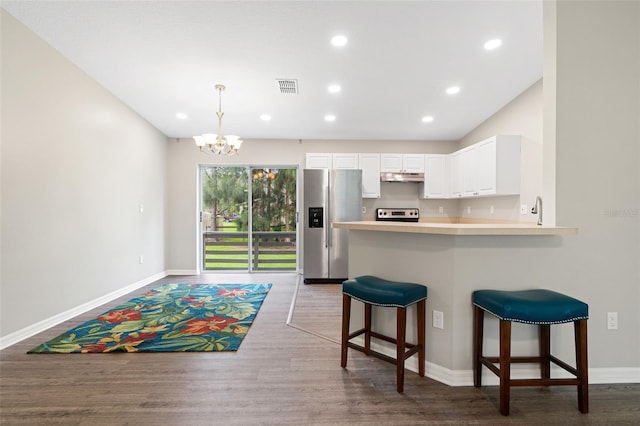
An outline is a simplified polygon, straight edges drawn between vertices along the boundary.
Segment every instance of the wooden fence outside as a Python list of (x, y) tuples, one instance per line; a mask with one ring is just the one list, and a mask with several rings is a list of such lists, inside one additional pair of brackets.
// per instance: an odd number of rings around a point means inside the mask
[(248, 232), (236, 232), (208, 231), (203, 233), (203, 246), (204, 270), (248, 270), (250, 260), (254, 271), (296, 270), (297, 265), (296, 252), (296, 232), (280, 232), (276, 231), (260, 232), (253, 232), (250, 246)]

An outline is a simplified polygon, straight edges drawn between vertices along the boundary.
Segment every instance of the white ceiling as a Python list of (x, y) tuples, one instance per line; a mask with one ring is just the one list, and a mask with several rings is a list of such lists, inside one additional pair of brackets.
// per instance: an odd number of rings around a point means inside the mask
[[(207, 132), (216, 132), (218, 100), (214, 86), (217, 82), (228, 86), (222, 97), (224, 134), (238, 134), (243, 138), (430, 140), (458, 140), (542, 77), (542, 1), (501, 1), (63, 1), (23, 1), (3, 0), (1, 6), (169, 137), (188, 137)], [(280, 94), (276, 87), (276, 79), (298, 79), (299, 94)], [(348, 45), (338, 49), (330, 45), (330, 38), (338, 33), (348, 36)], [(495, 51), (484, 51), (483, 43), (492, 38), (502, 38), (503, 45)], [(445, 93), (446, 87), (459, 85), (462, 91), (453, 97)], [(343, 90), (337, 94), (327, 92), (328, 84), (339, 83)], [(435, 117), (431, 124), (420, 121), (425, 114)], [(265, 112), (273, 117), (268, 123), (258, 117)], [(330, 113), (338, 117), (330, 124), (323, 117)], [(185, 121), (175, 117), (178, 112), (189, 114)]]

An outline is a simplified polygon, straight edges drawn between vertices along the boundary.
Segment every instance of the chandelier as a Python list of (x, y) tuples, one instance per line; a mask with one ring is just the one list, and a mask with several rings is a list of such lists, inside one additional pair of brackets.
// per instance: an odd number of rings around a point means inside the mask
[(221, 109), (221, 92), (225, 90), (225, 86), (221, 84), (216, 84), (214, 88), (218, 91), (219, 99), (219, 108), (217, 113), (218, 121), (218, 134), (208, 133), (193, 137), (197, 146), (198, 146), (203, 153), (209, 151), (212, 153), (219, 155), (232, 155), (237, 154), (243, 141), (237, 136), (233, 135), (222, 136), (222, 118), (224, 114)]

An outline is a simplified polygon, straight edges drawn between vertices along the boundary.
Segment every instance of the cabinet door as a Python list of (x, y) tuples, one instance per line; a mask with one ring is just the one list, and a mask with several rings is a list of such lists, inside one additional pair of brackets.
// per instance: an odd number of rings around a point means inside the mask
[(421, 185), (421, 198), (439, 198), (441, 199), (449, 197), (449, 184), (450, 180), (449, 173), (449, 169), (448, 165), (449, 161), (448, 155), (427, 154), (425, 157), (425, 179), (424, 184)]
[(497, 171), (496, 156), (496, 143), (495, 139), (493, 139), (479, 145), (476, 147), (475, 164), (476, 194), (473, 195), (481, 195), (496, 194), (496, 175)]
[(333, 153), (333, 160), (332, 165), (333, 169), (359, 169), (358, 162), (358, 154), (354, 153)]
[(423, 173), (425, 170), (425, 154), (404, 154), (402, 164), (402, 171), (409, 173)]
[(364, 153), (359, 155), (359, 165), (362, 172), (362, 198), (380, 198), (380, 181), (381, 161), (380, 154), (374, 154)]
[(384, 153), (386, 154), (380, 154), (380, 172), (401, 172), (403, 167), (403, 154), (390, 154)]
[(305, 168), (310, 169), (328, 169), (332, 168), (332, 154), (328, 153), (306, 153), (306, 159)]
[(477, 160), (478, 153), (477, 149), (474, 145), (461, 151), (460, 164), (460, 172), (462, 184), (462, 194), (464, 197), (477, 195), (477, 180), (478, 158)]
[(462, 152), (458, 151), (450, 155), (449, 160), (450, 191), (451, 197), (462, 197), (463, 187), (463, 171), (461, 167), (461, 162)]

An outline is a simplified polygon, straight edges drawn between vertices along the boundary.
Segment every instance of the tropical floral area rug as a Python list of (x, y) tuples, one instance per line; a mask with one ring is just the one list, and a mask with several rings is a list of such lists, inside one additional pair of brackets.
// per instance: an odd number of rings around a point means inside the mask
[(173, 284), (162, 285), (111, 310), (33, 349), (27, 353), (89, 353), (124, 352), (187, 352), (236, 351), (248, 331), (272, 284)]

